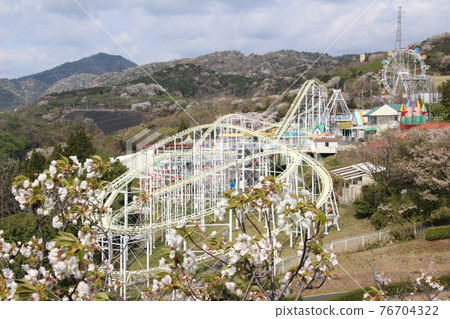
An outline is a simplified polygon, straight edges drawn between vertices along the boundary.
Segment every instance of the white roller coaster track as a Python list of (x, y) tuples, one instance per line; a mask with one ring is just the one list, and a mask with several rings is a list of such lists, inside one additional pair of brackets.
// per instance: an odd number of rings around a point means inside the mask
[[(102, 194), (106, 207), (112, 207), (119, 193), (125, 193), (125, 205), (102, 219), (103, 225), (110, 235), (108, 246), (110, 260), (115, 252), (110, 238), (121, 238), (121, 249), (127, 251), (130, 238), (140, 238), (147, 241), (147, 247), (151, 246), (148, 241), (155, 233), (164, 231), (176, 226), (179, 221), (202, 220), (213, 213), (215, 205), (222, 192), (229, 188), (230, 178), (234, 178), (243, 190), (245, 185), (250, 186), (257, 181), (257, 177), (269, 172), (277, 172), (276, 180), (288, 182), (292, 191), (296, 193), (311, 187), (311, 200), (320, 208), (325, 210), (330, 222), (337, 224), (338, 212), (334, 195), (332, 178), (326, 169), (316, 160), (310, 156), (284, 144), (282, 137), (299, 114), (305, 117), (311, 114), (322, 112), (322, 107), (314, 98), (310, 102), (307, 97), (312, 89), (322, 91), (322, 86), (317, 80), (309, 80), (301, 88), (283, 122), (278, 124), (256, 121), (241, 115), (230, 114), (220, 118), (211, 124), (196, 126), (164, 139), (145, 150), (127, 157), (125, 161), (130, 170), (109, 184), (110, 188)], [(126, 268), (129, 263), (128, 254), (120, 252), (120, 270), (115, 274), (126, 283), (147, 279), (162, 269), (157, 267), (144, 269), (131, 271)], [(128, 203), (128, 185), (138, 179), (146, 185), (145, 190), (151, 197), (151, 203), (144, 207), (134, 202)], [(304, 166), (311, 169), (311, 181), (305, 184)], [(140, 222), (128, 223), (129, 213), (143, 218)], [(279, 171), (275, 166), (278, 160), (285, 163), (286, 167)], [(267, 135), (267, 130), (276, 129), (274, 139)], [(206, 255), (198, 257), (198, 261), (205, 261), (212, 257)], [(187, 147), (185, 142), (189, 136), (193, 142)], [(220, 256), (224, 251), (217, 251), (213, 254)], [(284, 229), (276, 229), (273, 234), (277, 234)], [(306, 109), (298, 110), (308, 104)], [(165, 170), (171, 170), (169, 175)], [(178, 173), (178, 178), (172, 177)]]
[[(323, 113), (326, 109), (325, 105), (320, 105), (326, 101), (321, 101), (322, 96), (326, 97), (326, 88), (317, 80), (313, 79), (305, 82), (300, 89), (287, 113), (286, 113), (284, 121), (283, 121), (279, 130), (277, 130), (276, 139), (280, 139), (286, 132), (290, 126), (294, 123), (296, 117), (304, 118), (306, 123), (302, 130), (309, 132), (313, 129), (312, 125), (325, 124), (320, 121), (325, 117)], [(312, 100), (312, 105), (308, 103), (308, 95), (315, 96), (313, 95), (318, 95), (319, 100)], [(318, 122), (308, 125), (308, 121), (318, 121)]]

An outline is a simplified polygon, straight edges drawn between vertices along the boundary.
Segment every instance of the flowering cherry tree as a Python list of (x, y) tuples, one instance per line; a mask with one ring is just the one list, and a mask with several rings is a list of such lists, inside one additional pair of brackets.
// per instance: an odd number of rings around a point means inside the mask
[[(313, 204), (302, 201), (296, 195), (290, 194), (287, 186), (276, 182), (273, 177), (262, 178), (258, 185), (243, 192), (228, 190), (218, 204), (214, 214), (217, 219), (223, 220), (227, 213), (232, 213), (237, 222), (240, 233), (232, 242), (228, 241), (226, 236), (212, 232), (207, 242), (200, 244), (195, 233), (207, 231), (204, 225), (187, 226), (183, 221), (170, 232), (167, 240), (172, 249), (169, 256), (160, 260), (160, 266), (164, 269), (153, 281), (153, 285), (141, 295), (147, 300), (169, 299), (178, 300), (280, 300), (292, 294), (298, 299), (304, 290), (321, 286), (337, 264), (336, 255), (322, 247), (320, 239), (326, 219), (325, 214), (316, 208)], [(285, 273), (278, 274), (277, 269), (281, 261), (280, 257), (283, 246), (277, 239), (281, 233), (289, 234), (299, 227), (303, 227), (304, 232), (297, 251), (298, 263)], [(204, 259), (209, 258), (211, 266), (200, 271), (198, 259)], [(194, 251), (201, 252), (203, 256), (197, 258)], [(254, 215), (261, 215), (261, 223)]]
[(420, 293), (420, 294), (424, 300), (432, 301), (439, 300), (438, 296), (443, 290), (444, 292), (445, 287), (439, 280), (439, 279), (432, 275), (423, 271), (420, 276), (415, 279), (412, 283), (414, 287), (414, 293)]
[[(331, 251), (324, 249), (320, 239), (326, 220), (325, 214), (309, 203), (290, 193), (287, 186), (275, 181), (273, 177), (262, 178), (259, 184), (242, 192), (235, 190), (228, 190), (219, 202), (214, 213), (216, 219), (223, 220), (228, 213), (236, 220), (240, 233), (232, 240), (225, 234), (214, 231), (207, 234), (205, 225), (187, 221), (191, 226), (182, 221), (166, 235), (166, 241), (172, 249), (167, 257), (160, 260), (160, 272), (153, 280), (151, 285), (141, 293), (141, 299), (148, 300), (281, 300), (288, 297), (298, 299), (305, 290), (320, 287), (337, 264), (336, 255)], [(94, 156), (81, 163), (74, 157), (53, 161), (48, 169), (31, 180), (23, 176), (17, 177), (11, 191), (22, 209), (35, 217), (41, 236), (36, 236), (20, 242), (8, 242), (0, 229), (0, 300), (100, 300), (119, 299), (119, 283), (112, 279), (113, 266), (100, 260), (101, 248), (98, 237), (106, 234), (100, 219), (108, 212), (101, 200), (103, 191), (107, 191), (108, 183), (102, 180), (102, 175), (111, 169), (111, 163), (103, 163), (99, 157)], [(415, 293), (420, 293), (426, 300), (435, 300), (444, 287), (436, 278), (423, 272), (412, 284)], [(283, 244), (282, 234), (288, 235), (302, 230), (296, 250), (298, 262), (285, 272), (280, 272), (281, 257), (286, 249)], [(377, 275), (373, 267), (376, 284), (371, 293), (364, 296), (365, 300), (385, 300), (389, 298), (385, 290), (387, 280), (381, 275)], [(43, 231), (43, 224), (49, 224), (59, 233), (55, 236), (50, 236)], [(405, 294), (398, 294), (402, 300), (406, 300)], [(199, 240), (199, 233), (208, 240)], [(20, 273), (14, 269), (21, 268)]]
[[(167, 235), (167, 241), (171, 248), (169, 256), (159, 262), (164, 269), (142, 295), (143, 299), (208, 300), (280, 300), (295, 290), (298, 298), (302, 291), (322, 283), (336, 264), (336, 255), (321, 248), (319, 236), (325, 223), (325, 215), (311, 204), (306, 203), (289, 194), (286, 186), (275, 182), (275, 178), (269, 177), (261, 180), (260, 184), (244, 193), (231, 190), (225, 193), (215, 212), (215, 217), (220, 220), (228, 211), (236, 217), (241, 233), (230, 243), (223, 234), (211, 233), (207, 242), (200, 244), (195, 237), (195, 230), (205, 233), (205, 226), (188, 227), (183, 221)], [(12, 189), (13, 194), (22, 209), (35, 217), (41, 237), (33, 237), (24, 242), (7, 242), (0, 230), (0, 299), (5, 300), (105, 300), (118, 297), (118, 283), (112, 279), (112, 265), (100, 261), (101, 249), (98, 238), (106, 232), (101, 226), (102, 216), (107, 213), (100, 196), (108, 185), (101, 177), (112, 166), (103, 163), (99, 157), (91, 157), (81, 164), (75, 156), (52, 162), (48, 169), (31, 180), (23, 176), (17, 177)], [(281, 259), (279, 256), (283, 248), (277, 237), (282, 232), (289, 234), (300, 225), (305, 231), (297, 252), (299, 261), (297, 266), (282, 275), (275, 271)], [(60, 233), (55, 237), (49, 238), (42, 230), (43, 224), (49, 224)], [(206, 271), (199, 263), (203, 257), (198, 257), (199, 251), (215, 263)], [(13, 269), (18, 256), (22, 256), (20, 267), (25, 274), (19, 277)], [(255, 212), (262, 216), (262, 225), (252, 217)], [(190, 242), (190, 249), (185, 243)]]
[[(117, 283), (111, 280), (112, 265), (99, 262), (100, 247), (98, 237), (103, 232), (99, 222), (106, 210), (99, 196), (108, 184), (100, 178), (110, 167), (110, 163), (104, 164), (99, 156), (93, 156), (81, 164), (76, 156), (51, 162), (49, 169), (38, 175), (32, 181), (22, 175), (16, 178), (12, 191), (21, 208), (34, 216), (41, 234), (40, 238), (34, 237), (25, 242), (6, 242), (0, 229), (0, 300), (105, 300), (116, 296)], [(21, 278), (17, 278), (12, 268), (18, 255), (23, 255), (25, 261), (20, 266), (26, 274)], [(48, 223), (60, 233), (54, 238), (46, 238), (42, 228), (43, 223)]]
[(363, 297), (363, 300), (368, 301), (384, 301), (391, 300), (395, 298), (399, 299), (403, 301), (412, 300), (412, 296), (418, 295), (425, 301), (438, 301), (438, 295), (445, 289), (445, 285), (442, 284), (436, 276), (432, 275), (432, 264), (428, 271), (422, 271), (420, 276), (413, 280), (408, 281), (410, 287), (406, 286), (399, 288), (394, 292), (390, 294), (386, 291), (386, 286), (390, 281), (390, 279), (386, 278), (383, 273), (378, 275), (375, 270), (375, 266), (373, 264), (369, 263), (372, 269), (373, 278), (376, 286), (370, 287), (370, 291), (366, 292)]

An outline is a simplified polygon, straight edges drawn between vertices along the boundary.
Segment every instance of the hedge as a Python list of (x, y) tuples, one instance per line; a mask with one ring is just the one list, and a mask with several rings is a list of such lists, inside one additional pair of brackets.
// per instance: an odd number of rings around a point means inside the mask
[[(326, 300), (331, 301), (359, 301), (363, 300), (364, 294), (367, 292), (372, 295), (373, 289), (370, 287), (365, 287), (362, 289), (358, 289), (341, 294)], [(412, 286), (411, 282), (407, 281), (403, 281), (384, 286), (388, 295), (394, 295), (400, 292), (413, 292), (414, 290), (413, 286)]]
[(440, 280), (441, 284), (445, 285), (448, 289), (450, 286), (450, 275), (444, 275), (438, 278)]
[(425, 230), (425, 238), (430, 241), (448, 238), (450, 238), (450, 225), (448, 226), (440, 226), (430, 227)]
[(365, 291), (363, 289), (359, 289), (340, 294), (331, 298), (327, 299), (327, 301), (362, 301), (366, 290), (367, 291), (371, 290), (371, 288), (369, 287), (364, 287)]

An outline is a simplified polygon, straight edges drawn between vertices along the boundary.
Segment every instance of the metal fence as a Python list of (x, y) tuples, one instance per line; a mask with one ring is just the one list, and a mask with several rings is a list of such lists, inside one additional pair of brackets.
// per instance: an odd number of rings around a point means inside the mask
[(333, 241), (325, 245), (325, 248), (331, 249), (335, 252), (352, 251), (359, 250), (363, 249), (369, 245), (380, 244), (390, 239), (391, 231), (380, 231), (377, 232), (366, 234), (359, 236), (349, 237), (339, 240)]
[(297, 266), (299, 263), (299, 259), (300, 257), (296, 254), (284, 258), (278, 263), (275, 266), (275, 273), (277, 274), (281, 274), (287, 272), (288, 269), (292, 267)]
[(325, 248), (331, 249), (335, 252), (354, 251), (363, 250), (374, 245), (378, 245), (392, 241), (399, 240), (407, 240), (425, 236), (424, 235), (425, 229), (431, 225), (423, 223), (425, 224), (417, 224), (394, 228), (392, 229), (365, 234), (357, 236), (349, 237), (343, 239), (332, 241), (326, 244)]

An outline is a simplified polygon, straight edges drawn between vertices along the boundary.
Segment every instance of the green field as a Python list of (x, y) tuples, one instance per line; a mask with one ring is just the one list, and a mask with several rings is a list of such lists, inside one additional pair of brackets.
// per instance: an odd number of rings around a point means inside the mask
[(438, 75), (434, 76), (431, 76), (431, 77), (435, 84), (435, 86), (439, 86), (444, 82), (448, 80), (450, 80), (450, 75)]

